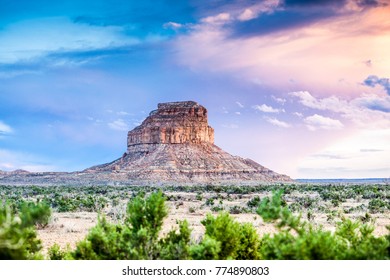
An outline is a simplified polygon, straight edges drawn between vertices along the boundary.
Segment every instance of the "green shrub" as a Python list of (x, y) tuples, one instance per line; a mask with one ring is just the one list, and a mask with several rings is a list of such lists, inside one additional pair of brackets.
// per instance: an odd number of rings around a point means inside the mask
[(19, 214), (20, 215), (15, 214), (8, 205), (0, 205), (0, 259), (16, 259), (20, 260), (27, 259), (34, 259), (41, 258), (39, 252), (41, 249), (41, 242), (37, 237), (35, 225), (45, 221), (47, 217), (41, 217), (40, 215), (47, 212), (41, 210), (47, 207), (39, 204), (30, 203), (23, 206)]
[(192, 259), (197, 260), (215, 260), (219, 259), (219, 257), (221, 250), (221, 243), (213, 238), (212, 238), (207, 235), (205, 235), (201, 242), (190, 247), (190, 254)]
[(26, 202), (21, 205), (20, 213), (20, 217), (23, 222), (23, 224), (22, 225), (26, 227), (35, 225), (39, 228), (42, 228), (48, 225), (49, 222), (51, 217), (51, 209), (49, 205), (45, 203), (40, 203)]
[[(315, 228), (310, 224), (305, 223), (301, 221), (300, 216), (296, 217), (286, 208), (281, 206), (280, 197), (282, 193), (275, 193), (271, 199), (264, 199), (258, 209), (258, 213), (266, 221), (275, 221), (276, 225), (279, 229), (279, 233), (273, 235), (272, 237), (268, 234), (264, 235), (261, 241), (260, 252), (262, 259), (296, 259), (300, 260), (309, 259), (390, 259), (389, 249), (390, 245), (389, 238), (389, 234), (385, 237), (375, 237), (373, 234), (373, 226), (366, 224), (362, 224), (358, 221), (354, 222), (348, 219), (343, 219), (337, 226), (336, 232), (334, 234), (321, 228)], [(290, 232), (295, 230), (295, 235)]]
[(165, 205), (165, 199), (160, 190), (146, 198), (144, 194), (140, 194), (129, 202), (127, 208), (127, 216), (123, 225), (119, 224), (109, 224), (104, 217), (100, 219), (97, 225), (91, 230), (86, 238), (78, 244), (76, 249), (72, 256), (76, 259), (156, 259), (159, 255), (158, 235), (162, 226), (163, 220), (167, 215), (167, 209)]
[(51, 260), (62, 260), (71, 259), (71, 251), (69, 245), (68, 246), (66, 249), (62, 250), (58, 244), (56, 243), (50, 247), (48, 251), (48, 258)]
[(368, 208), (371, 213), (383, 212), (387, 209), (390, 209), (390, 203), (384, 200), (375, 198), (369, 201)]
[(260, 245), (260, 238), (256, 231), (255, 227), (250, 223), (245, 223), (240, 225), (240, 242), (238, 250), (237, 249), (237, 254), (236, 259), (243, 260), (256, 260), (260, 259), (259, 247)]
[(207, 215), (205, 219), (201, 222), (205, 227), (205, 235), (206, 235), (214, 239), (220, 243), (221, 249), (218, 255), (218, 259), (235, 259), (237, 255), (237, 251), (239, 247), (240, 241), (240, 224), (234, 220), (229, 214), (225, 212), (221, 212), (216, 218), (210, 214)]
[(250, 208), (254, 208), (257, 207), (261, 200), (259, 196), (256, 196), (252, 198), (247, 202), (247, 206)]
[(160, 240), (159, 244), (160, 248), (160, 252), (159, 259), (170, 260), (184, 260), (190, 258), (190, 251), (189, 247), (190, 241), (191, 229), (190, 229), (187, 221), (178, 222), (179, 226), (179, 234), (175, 230), (171, 230), (164, 238)]

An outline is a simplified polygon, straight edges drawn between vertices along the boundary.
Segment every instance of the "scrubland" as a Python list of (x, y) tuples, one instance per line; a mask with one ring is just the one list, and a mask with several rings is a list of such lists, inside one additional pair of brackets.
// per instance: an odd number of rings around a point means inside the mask
[(371, 185), (318, 185), (288, 184), (250, 187), (225, 186), (143, 187), (132, 186), (124, 187), (72, 187), (0, 186), (0, 258), (7, 259), (390, 259), (390, 186), (385, 184)]

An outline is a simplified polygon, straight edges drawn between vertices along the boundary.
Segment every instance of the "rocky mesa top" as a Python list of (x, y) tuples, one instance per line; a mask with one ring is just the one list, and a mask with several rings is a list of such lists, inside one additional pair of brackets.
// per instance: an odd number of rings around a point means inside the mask
[(127, 143), (128, 149), (134, 145), (143, 144), (186, 144), (190, 143), (195, 144), (201, 144), (205, 143), (214, 144), (214, 129), (208, 125), (207, 112), (206, 108), (193, 101), (185, 101), (183, 102), (178, 102), (158, 103), (158, 109), (151, 112), (141, 125), (128, 132), (128, 139)]

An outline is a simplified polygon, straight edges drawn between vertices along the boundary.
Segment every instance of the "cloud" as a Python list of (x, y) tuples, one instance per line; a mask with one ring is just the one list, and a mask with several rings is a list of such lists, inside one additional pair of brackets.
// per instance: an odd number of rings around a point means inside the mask
[(12, 151), (10, 150), (0, 149), (0, 170), (11, 171), (18, 169), (21, 169), (33, 172), (55, 171), (59, 169), (57, 167), (49, 164), (42, 163), (42, 159), (36, 156), (31, 154)]
[(236, 124), (224, 124), (221, 126), (225, 128), (236, 129), (240, 127)]
[(0, 30), (0, 47), (2, 51), (0, 54), (0, 63), (14, 63), (22, 61), (30, 61), (34, 59), (42, 57), (54, 52), (58, 52), (62, 53), (70, 51), (77, 51), (84, 50), (89, 51), (93, 50), (117, 47), (128, 45), (134, 45), (140, 42), (140, 40), (126, 35), (126, 28), (118, 26), (95, 26), (80, 22), (75, 22), (65, 17), (52, 17), (50, 18), (44, 18), (34, 19), (16, 22), (7, 26)]
[(295, 115), (299, 117), (299, 118), (303, 117), (303, 114), (299, 112), (294, 112), (293, 115)]
[(255, 18), (257, 17), (256, 13), (254, 13), (251, 9), (247, 8), (249, 9), (245, 9), (238, 17), (239, 20), (244, 21), (250, 20)]
[(360, 127), (369, 127), (367, 128), (379, 127), (386, 128), (390, 126), (389, 110), (390, 110), (390, 96), (380, 96), (373, 94), (364, 94), (351, 100), (347, 100), (334, 96), (323, 98), (317, 98), (313, 96), (307, 91), (290, 92), (289, 95), (299, 98), (299, 102), (303, 105), (310, 108), (325, 111), (338, 113), (343, 117), (351, 121)]
[(266, 117), (267, 122), (271, 123), (273, 125), (283, 128), (287, 128), (291, 127), (291, 125), (285, 122), (279, 120), (275, 118), (270, 118)]
[(277, 102), (281, 104), (284, 104), (287, 100), (283, 98), (275, 97), (277, 96), (272, 95), (272, 98)]
[(244, 105), (237, 101), (236, 103), (240, 108), (244, 108)]
[(370, 75), (364, 80), (363, 84), (370, 87), (374, 87), (377, 85), (382, 86), (389, 95), (390, 95), (390, 82), (389, 78), (379, 78), (378, 76), (374, 75)]
[(164, 24), (163, 27), (167, 29), (175, 29), (173, 30), (179, 29), (183, 27), (183, 24), (178, 23), (174, 22), (168, 22)]
[(0, 122), (0, 135), (9, 134), (13, 132), (13, 129), (8, 125), (1, 121)]
[(205, 18), (201, 19), (201, 22), (209, 24), (223, 24), (229, 21), (232, 19), (230, 14), (228, 13), (221, 13), (214, 16), (209, 16)]
[(276, 113), (283, 112), (283, 110), (274, 108), (265, 104), (261, 104), (263, 105), (255, 105), (251, 107), (254, 109), (262, 112), (269, 113)]
[[(390, 24), (388, 17), (390, 6), (372, 9), (368, 8), (361, 11), (339, 11), (331, 7), (323, 12), (320, 5), (307, 14), (303, 11), (297, 12), (300, 8), (276, 6), (272, 12), (260, 13), (258, 17), (251, 20), (243, 21), (238, 21), (233, 12), (238, 8), (225, 10), (231, 15), (231, 20), (223, 24), (211, 26), (202, 22), (195, 23), (188, 31), (178, 36), (173, 43), (175, 57), (178, 63), (200, 73), (225, 73), (251, 83), (261, 83), (263, 87), (271, 87), (281, 91), (296, 90), (303, 88), (316, 91), (323, 96), (333, 92), (347, 96), (354, 96), (360, 91), (362, 73), (367, 73), (368, 68), (364, 63), (357, 64), (368, 59), (375, 62), (375, 69), (379, 75), (384, 75), (390, 62), (389, 54), (386, 50), (390, 48), (389, 32)], [(251, 6), (240, 9), (239, 14), (248, 9), (253, 10)], [(351, 51), (351, 44), (356, 47)]]
[(337, 120), (319, 115), (315, 114), (313, 115), (305, 118), (304, 121), (306, 125), (309, 130), (314, 131), (319, 129), (332, 130), (338, 130), (343, 128), (345, 126), (338, 120)]
[(121, 131), (128, 131), (129, 129), (129, 127), (127, 123), (122, 119), (118, 119), (112, 122), (108, 123), (108, 125), (111, 129)]
[(367, 149), (360, 149), (360, 152), (367, 153), (371, 153), (376, 152), (374, 153), (378, 152), (382, 152), (385, 150), (381, 149), (369, 149), (365, 148)]

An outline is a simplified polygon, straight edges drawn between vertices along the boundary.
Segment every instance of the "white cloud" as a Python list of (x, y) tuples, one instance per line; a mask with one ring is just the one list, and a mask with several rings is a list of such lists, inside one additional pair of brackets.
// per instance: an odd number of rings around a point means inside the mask
[(283, 98), (275, 97), (277, 96), (272, 95), (272, 98), (277, 102), (281, 104), (284, 104), (287, 100)]
[(108, 123), (108, 125), (111, 129), (121, 131), (128, 131), (129, 129), (129, 127), (127, 123), (122, 119), (118, 119), (112, 122)]
[(285, 111), (283, 110), (274, 108), (265, 104), (261, 104), (263, 105), (255, 105), (252, 107), (256, 110), (267, 113), (277, 113)]
[(13, 129), (8, 125), (1, 121), (0, 122), (0, 135), (4, 134), (8, 134), (13, 132)]
[(288, 94), (291, 96), (298, 97), (300, 103), (307, 107), (324, 111), (334, 112), (338, 113), (343, 117), (351, 121), (360, 127), (372, 128), (379, 127), (386, 128), (390, 126), (390, 96), (380, 96), (373, 94), (363, 94), (356, 98), (349, 100), (344, 99), (334, 96), (323, 98), (317, 98), (313, 96), (307, 91), (300, 91), (298, 92), (292, 92)]
[(234, 113), (237, 115), (241, 115), (241, 112), (238, 111)]
[(241, 103), (237, 101), (236, 103), (240, 108), (244, 108), (244, 105)]
[(343, 128), (345, 126), (338, 120), (337, 120), (316, 114), (305, 118), (304, 121), (305, 122), (308, 129), (314, 131), (319, 129), (332, 130), (338, 130)]
[(130, 115), (130, 113), (123, 111), (119, 111), (121, 112), (117, 112), (117, 115), (124, 116)]
[(295, 115), (301, 118), (302, 116), (303, 118), (303, 114), (299, 112), (294, 112), (293, 115)]
[(253, 19), (257, 17), (257, 14), (250, 9), (248, 8), (249, 9), (245, 9), (238, 17), (239, 20), (241, 21), (245, 21)]
[(262, 14), (265, 13), (270, 13), (274, 11), (279, 5), (281, 1), (277, 0), (264, 0), (266, 1), (261, 1), (261, 3), (253, 5), (253, 6), (247, 8), (238, 15), (237, 18), (240, 21), (247, 21), (256, 18)]
[(275, 118), (268, 118), (268, 117), (264, 119), (268, 120), (266, 121), (272, 124), (273, 125), (283, 128), (287, 128), (291, 127), (291, 125), (285, 122), (279, 120)]
[(173, 22), (167, 22), (169, 23), (165, 23), (163, 26), (164, 28), (169, 29), (178, 29), (182, 27), (183, 27), (183, 25), (179, 23)]
[(222, 24), (227, 22), (231, 20), (232, 19), (230, 14), (228, 13), (220, 13), (220, 14), (213, 16), (211, 16), (201, 19), (201, 22), (209, 24)]

